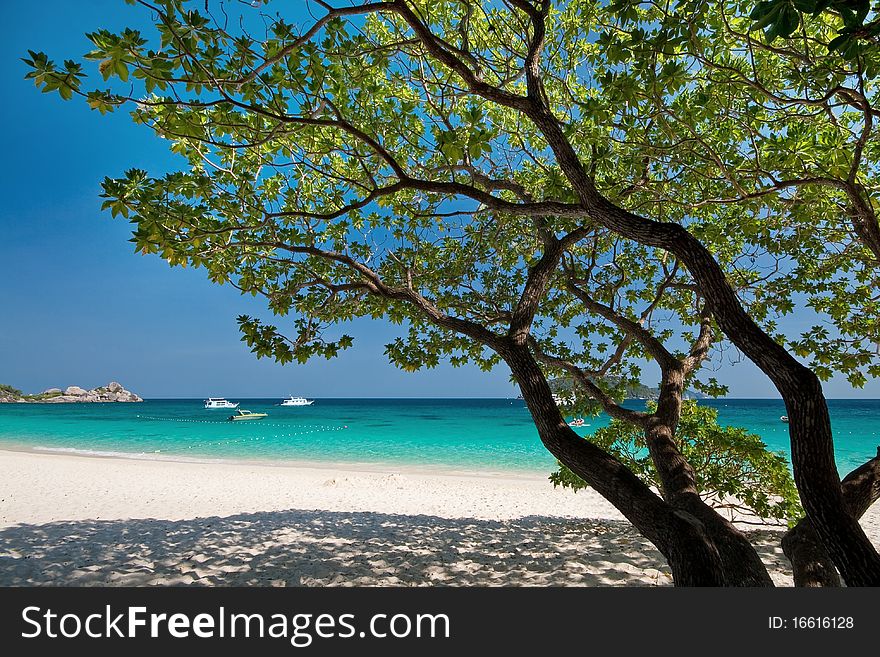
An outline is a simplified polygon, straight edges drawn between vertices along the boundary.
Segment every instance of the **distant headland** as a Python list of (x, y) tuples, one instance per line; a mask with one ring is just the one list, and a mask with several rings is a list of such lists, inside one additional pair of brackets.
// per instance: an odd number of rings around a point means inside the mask
[[(659, 396), (659, 388), (637, 383), (626, 382), (623, 393), (624, 399), (649, 400), (656, 400)], [(548, 382), (552, 392), (562, 397), (571, 396), (576, 385), (572, 377), (564, 376), (550, 379)], [(688, 389), (683, 392), (683, 399), (707, 399), (711, 397), (703, 392)], [(605, 384), (613, 388), (621, 386), (622, 378), (614, 376), (606, 376), (601, 378)]]
[(56, 388), (51, 388), (35, 395), (28, 395), (19, 390), (8, 385), (0, 384), (0, 403), (95, 403), (118, 402), (143, 402), (142, 398), (126, 389), (120, 384), (114, 381), (105, 386), (89, 390), (84, 389), (77, 386), (70, 386), (63, 390)]

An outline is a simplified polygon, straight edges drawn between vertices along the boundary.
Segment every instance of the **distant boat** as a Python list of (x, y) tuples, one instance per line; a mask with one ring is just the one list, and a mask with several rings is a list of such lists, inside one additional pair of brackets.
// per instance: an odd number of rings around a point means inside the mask
[(204, 409), (233, 409), (238, 407), (240, 405), (237, 403), (232, 403), (223, 398), (210, 398), (205, 401)]
[(567, 424), (571, 427), (577, 427), (590, 426), (589, 424), (585, 423), (584, 419), (582, 418), (576, 418)]
[(789, 421), (789, 417), (784, 415), (780, 417), (780, 420), (785, 423), (788, 423)]
[(236, 414), (229, 417), (229, 421), (235, 421), (256, 420), (263, 419), (269, 415), (266, 413), (259, 413), (248, 411), (250, 410), (239, 409)]
[(314, 400), (309, 400), (305, 398), (301, 397), (295, 397), (291, 396), (280, 403), (281, 406), (308, 406), (314, 403)]

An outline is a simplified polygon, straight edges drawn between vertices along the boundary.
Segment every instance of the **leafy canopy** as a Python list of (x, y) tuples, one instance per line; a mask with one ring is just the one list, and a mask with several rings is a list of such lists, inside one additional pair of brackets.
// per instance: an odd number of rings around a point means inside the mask
[[(253, 317), (238, 318), (245, 339), (257, 354), (285, 362), (335, 354), (351, 345), (352, 337), (328, 334), (327, 327), (358, 316), (385, 317), (405, 327), (405, 334), (387, 346), (388, 356), (404, 370), (435, 366), (441, 358), (491, 367), (499, 360), (471, 338), (435, 324), (436, 314), (468, 320), (503, 335), (529, 271), (542, 254), (545, 236), (583, 230), (584, 242), (571, 252), (581, 273), (594, 264), (608, 270), (590, 277), (599, 300), (620, 299), (621, 309), (636, 316), (674, 268), (666, 256), (598, 230), (584, 230), (580, 219), (538, 209), (542, 203), (568, 201), (573, 197), (535, 126), (509, 109), (462, 91), (459, 79), (413, 40), (412, 30), (393, 12), (320, 22), (313, 34), (274, 15), (264, 36), (250, 36), (259, 13), (244, 11), (240, 31), (217, 23), (195, 3), (167, 0), (155, 5), (160, 11), (153, 40), (134, 30), (90, 33), (94, 48), (85, 56), (116, 89), (85, 89), (85, 66), (71, 61), (58, 66), (42, 53), (31, 53), (29, 75), (42, 90), (82, 96), (101, 113), (131, 104), (133, 121), (151, 127), (187, 165), (184, 169), (156, 178), (137, 168), (103, 182), (106, 209), (135, 223), (134, 243), (140, 252), (157, 254), (173, 265), (205, 267), (211, 280), (265, 296), (275, 315), (295, 314), (291, 337)], [(436, 33), (474, 51), (488, 79), (517, 88), (523, 83), (510, 76), (528, 43), (528, 34), (517, 13), (500, 6), (472, 12), (466, 2), (411, 3)], [(563, 288), (536, 316), (534, 334), (558, 347), (564, 341), (590, 367), (602, 362), (623, 336), (604, 322), (587, 320)], [(601, 51), (583, 20), (579, 29), (572, 21), (584, 7), (574, 3), (553, 14), (558, 42), (549, 59), (550, 78), (578, 68), (575, 60)], [(654, 306), (669, 311), (668, 337), (689, 335), (696, 303), (693, 291), (670, 289)], [(582, 139), (592, 135), (603, 153), (613, 149), (613, 135), (600, 126), (605, 106), (580, 118)], [(615, 158), (596, 158), (597, 173), (603, 180), (625, 176), (636, 155), (630, 150)], [(632, 343), (613, 372), (637, 381), (643, 352)], [(133, 81), (143, 93), (129, 95)], [(590, 16), (601, 7), (587, 3)]]
[(795, 38), (798, 28), (807, 28), (810, 20), (824, 14), (834, 16), (837, 20), (837, 35), (827, 43), (828, 51), (840, 51), (847, 59), (856, 59), (869, 48), (877, 44), (880, 33), (880, 18), (872, 8), (870, 0), (762, 0), (755, 5), (749, 17), (754, 21), (751, 30), (763, 30), (768, 43), (780, 38)]
[[(880, 142), (876, 137), (880, 97), (880, 49), (870, 39), (854, 58), (825, 47), (837, 31), (836, 13), (823, 11), (803, 21), (796, 37), (767, 44), (750, 20), (748, 2), (679, 2), (663, 5), (623, 1), (599, 13), (601, 51), (588, 53), (590, 76), (570, 75), (559, 83), (558, 98), (582, 99), (569, 113), (573, 125), (584, 126), (588, 111), (601, 113), (596, 125), (612, 126), (608, 171), (620, 166), (628, 174), (611, 179), (628, 192), (627, 205), (652, 216), (677, 220), (707, 244), (717, 259), (728, 266), (728, 275), (753, 318), (797, 355), (808, 360), (813, 371), (823, 379), (842, 372), (856, 388), (880, 374), (880, 296), (880, 231), (876, 209), (880, 206)], [(794, 314), (805, 329), (798, 334), (781, 329), (780, 317)], [(573, 131), (583, 152), (594, 137)]]
[[(258, 354), (289, 361), (336, 354), (352, 342), (348, 336), (323, 337), (326, 325), (356, 316), (384, 316), (409, 326), (407, 336), (389, 347), (391, 359), (407, 369), (434, 365), (441, 356), (491, 366), (495, 359), (409, 311), (403, 299), (367, 297), (359, 269), (305, 249), (341, 254), (369, 267), (390, 285), (410, 285), (443, 312), (501, 327), (542, 247), (541, 228), (559, 236), (577, 228), (583, 219), (546, 213), (540, 220), (511, 206), (521, 200), (568, 202), (574, 197), (541, 135), (521, 114), (465, 90), (460, 78), (426, 49), (398, 9), (406, 5), (441, 39), (468, 56), (485, 81), (518, 93), (525, 87), (520, 73), (530, 36), (521, 14), (500, 4), (480, 6), (457, 1), (388, 3), (393, 10), (333, 15), (310, 31), (262, 8), (242, 6), (239, 21), (220, 20), (199, 2), (164, 0), (148, 7), (157, 15), (155, 33), (94, 31), (85, 62), (55, 63), (42, 53), (31, 52), (29, 76), (43, 91), (82, 97), (100, 113), (134, 104), (132, 118), (164, 138), (189, 168), (156, 179), (140, 169), (104, 181), (105, 208), (136, 223), (135, 242), (140, 251), (159, 254), (171, 264), (205, 267), (212, 280), (267, 296), (273, 313), (301, 315), (290, 340), (251, 317), (240, 319), (245, 337)], [(876, 139), (857, 146), (865, 122), (857, 100), (817, 112), (812, 101), (799, 104), (788, 99), (821, 97), (834, 88), (856, 89), (874, 106), (876, 53), (851, 64), (837, 54), (817, 55), (811, 44), (833, 33), (836, 16), (823, 11), (803, 24), (809, 39), (776, 49), (758, 48), (749, 35), (748, 4), (733, 1), (680, 0), (669, 5), (571, 0), (551, 8), (541, 65), (546, 95), (604, 195), (655, 218), (686, 223), (717, 257), (754, 315), (826, 377), (842, 370), (856, 386), (880, 372), (871, 344), (880, 338), (874, 273), (841, 220), (851, 168), (867, 203), (877, 197)], [(572, 248), (575, 258), (614, 257), (629, 276), (624, 285), (591, 279), (603, 298), (649, 303), (664, 278), (662, 255), (635, 245), (625, 247), (611, 236), (594, 230)], [(555, 320), (575, 304), (561, 291), (551, 312), (536, 319), (536, 333), (556, 343), (563, 332), (577, 353), (611, 348), (623, 338), (603, 321), (559, 328)], [(687, 341), (699, 303), (675, 282), (654, 317), (669, 303), (669, 327)], [(783, 336), (776, 319), (795, 310), (795, 293), (821, 320), (801, 336)], [(111, 87), (86, 89), (88, 62)], [(633, 344), (627, 377), (638, 378), (639, 348)], [(830, 182), (779, 187), (775, 182), (820, 178)], [(582, 340), (604, 330), (606, 340)]]

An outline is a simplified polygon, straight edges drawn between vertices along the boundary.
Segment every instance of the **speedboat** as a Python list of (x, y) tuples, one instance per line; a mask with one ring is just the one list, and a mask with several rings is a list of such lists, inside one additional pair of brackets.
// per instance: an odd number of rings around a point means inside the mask
[(240, 405), (237, 403), (232, 403), (223, 398), (210, 398), (205, 401), (204, 409), (235, 409)]
[(785, 423), (788, 423), (789, 421), (789, 417), (784, 415), (780, 417), (780, 420)]
[(291, 396), (281, 402), (280, 406), (307, 406), (313, 404), (315, 400), (309, 400), (305, 398), (301, 397), (295, 397)]
[(269, 415), (266, 413), (258, 413), (243, 409), (239, 409), (235, 414), (229, 417), (229, 421), (235, 421), (256, 420), (263, 419)]
[(567, 424), (572, 427), (578, 427), (589, 426), (589, 424), (586, 424), (583, 418), (576, 418)]

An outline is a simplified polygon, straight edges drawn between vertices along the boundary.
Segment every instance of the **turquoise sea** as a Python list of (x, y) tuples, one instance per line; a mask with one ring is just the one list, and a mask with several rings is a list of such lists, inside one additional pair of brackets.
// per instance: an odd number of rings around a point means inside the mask
[[(523, 401), (512, 399), (319, 399), (309, 407), (280, 407), (277, 399), (239, 400), (242, 408), (270, 413), (264, 421), (228, 422), (229, 410), (204, 410), (202, 400), (171, 399), (131, 404), (0, 404), (0, 447), (148, 458), (334, 462), (364, 464), (396, 464), (465, 471), (522, 471), (548, 474), (555, 462), (542, 446)], [(838, 466), (844, 473), (876, 454), (880, 438), (880, 400), (833, 400), (829, 402), (836, 439)], [(760, 435), (772, 450), (788, 450), (787, 426), (778, 419), (786, 412), (780, 400), (721, 399), (703, 402), (718, 409), (721, 423), (743, 427)], [(608, 418), (601, 415), (575, 431), (585, 435), (608, 423)], [(639, 409), (645, 402), (632, 401), (627, 405)]]

